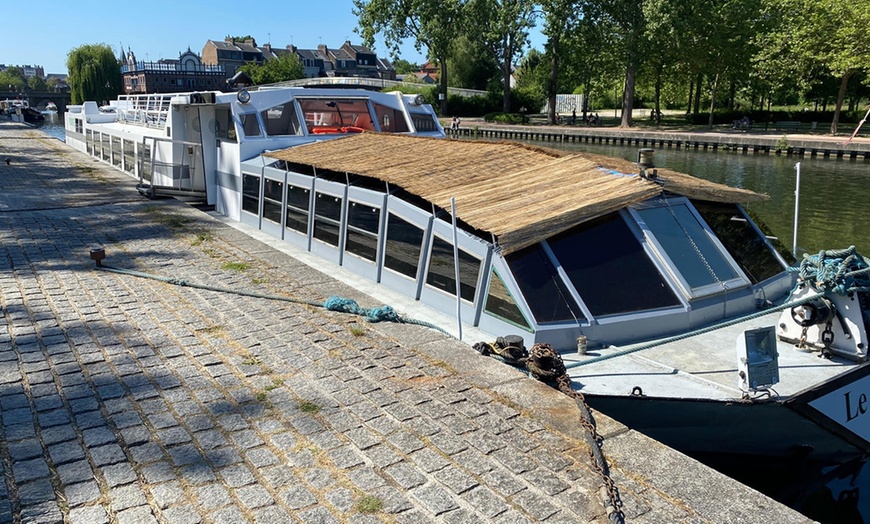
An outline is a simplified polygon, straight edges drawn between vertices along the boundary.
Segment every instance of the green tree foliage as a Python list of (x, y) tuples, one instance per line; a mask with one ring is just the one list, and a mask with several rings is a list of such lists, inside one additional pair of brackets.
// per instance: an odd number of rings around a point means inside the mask
[(304, 78), (304, 71), (301, 63), (295, 53), (282, 53), (276, 58), (268, 60), (259, 66), (256, 62), (249, 62), (238, 68), (252, 78), (254, 84), (261, 85)]
[(420, 51), (425, 47), (428, 55), (436, 60), (441, 66), (440, 81), (441, 93), (440, 108), (441, 114), (446, 114), (447, 106), (447, 90), (448, 82), (447, 59), (451, 56), (452, 46), (463, 17), (463, 0), (353, 0), (353, 12), (358, 18), (358, 32), (362, 35), (365, 46), (373, 47), (376, 34), (382, 34), (388, 44), (391, 58), (398, 58), (400, 44), (407, 39), (413, 39), (416, 49)]
[(541, 7), (544, 13), (544, 25), (543, 32), (547, 37), (546, 52), (549, 65), (549, 73), (546, 79), (548, 107), (548, 122), (552, 124), (556, 123), (556, 98), (559, 88), (559, 80), (560, 68), (566, 53), (565, 39), (574, 30), (578, 22), (583, 16), (583, 2), (575, 0), (542, 0)]
[(27, 82), (19, 68), (11, 67), (4, 71), (0, 71), (0, 90), (22, 91), (27, 84)]
[(32, 76), (34, 77), (29, 78), (27, 83), (30, 89), (36, 91), (45, 91), (47, 87), (45, 80), (37, 76)]
[(503, 89), (503, 112), (510, 112), (511, 105), (510, 96), (512, 70), (528, 42), (529, 30), (534, 27), (537, 15), (534, 2), (530, 0), (469, 0), (467, 6), (469, 10), (466, 17), (467, 33), (474, 38), (478, 39), (498, 64), (501, 72)]
[(103, 44), (86, 44), (71, 50), (68, 54), (67, 59), (68, 77), (67, 81), (70, 86), (71, 102), (76, 105), (89, 100), (100, 102), (114, 99), (121, 90), (121, 76), (116, 57), (110, 46)]
[(395, 70), (397, 74), (405, 74), (415, 72), (420, 70), (420, 66), (407, 60), (399, 58), (392, 63)]
[(494, 79), (498, 80), (500, 76), (499, 66), (486, 51), (479, 42), (465, 35), (459, 35), (454, 43), (452, 56), (447, 61), (450, 77), (449, 86), (480, 90), (487, 90)]

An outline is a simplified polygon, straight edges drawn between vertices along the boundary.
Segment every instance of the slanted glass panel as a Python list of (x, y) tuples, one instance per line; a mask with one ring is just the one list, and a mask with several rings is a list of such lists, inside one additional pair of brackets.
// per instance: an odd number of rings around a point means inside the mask
[(345, 250), (373, 262), (376, 260), (380, 219), (380, 209), (367, 204), (350, 201), (348, 209), (346, 243)]
[(342, 198), (324, 193), (316, 193), (314, 215), (314, 238), (318, 239), (338, 248), (341, 214)]
[(394, 133), (409, 132), (409, 129), (403, 113), (400, 111), (378, 103), (372, 102), (378, 123), (382, 132)]
[[(302, 97), (297, 97), (305, 120), (305, 124), (309, 133), (316, 134), (342, 133), (375, 129), (366, 99), (355, 99), (323, 98), (309, 99)], [(356, 129), (343, 129), (341, 128), (358, 128)]]
[(659, 207), (641, 209), (637, 211), (659, 244), (664, 250), (691, 289), (739, 278), (736, 271), (713, 241), (686, 204), (672, 204)]
[(249, 137), (256, 136), (260, 136), (261, 134), (259, 122), (254, 113), (244, 114), (239, 115), (242, 124), (242, 128), (245, 136)]
[(144, 180), (150, 182), (152, 177), (151, 149), (151, 144), (146, 143), (141, 147), (142, 157), (142, 171), (141, 175)]
[(283, 182), (267, 179), (266, 178), (264, 188), (263, 213), (263, 218), (279, 224), (281, 224), (283, 188)]
[(285, 227), (299, 232), (306, 235), (308, 231), (309, 203), (310, 190), (287, 184), (287, 196), (286, 219)]
[(424, 113), (411, 113), (412, 122), (417, 132), (424, 132), (437, 131), (437, 127), (435, 119), (432, 115)]
[(536, 244), (517, 252), (509, 254), (505, 258), (513, 276), (536, 320), (540, 323), (581, 320), (586, 318), (579, 306), (571, 295), (556, 269), (540, 244)]
[(266, 135), (273, 136), (300, 135), (302, 133), (295, 110), (295, 106), (291, 101), (282, 105), (272, 107), (261, 113), (266, 129)]
[[(454, 253), (453, 245), (435, 235), (433, 241), (426, 281), (430, 285), (454, 296), (456, 292)], [(460, 295), (462, 299), (473, 303), (481, 261), (460, 248), (459, 253)]]
[(393, 214), (388, 214), (388, 218), (384, 266), (416, 280), (423, 239), (424, 231), (418, 227)]
[(648, 257), (641, 244), (620, 216), (616, 213), (579, 225), (547, 241), (569, 279), (593, 315), (607, 315), (678, 306), (680, 302), (657, 268)]
[(121, 167), (122, 157), (122, 150), (121, 141), (120, 137), (113, 136), (111, 137), (112, 157), (112, 164), (117, 167)]
[(731, 204), (693, 201), (696, 209), (737, 263), (753, 283), (757, 283), (774, 276), (784, 271), (783, 266), (765, 241), (758, 232), (741, 212), (736, 204)]
[(92, 130), (88, 129), (86, 132), (86, 146), (87, 152), (90, 156), (94, 154), (94, 135)]
[(124, 160), (124, 168), (127, 172), (131, 173), (135, 173), (135, 143), (131, 141), (127, 140), (123, 140), (122, 144)]
[(235, 124), (232, 116), (232, 112), (230, 108), (218, 108), (215, 113), (215, 131), (216, 137), (231, 140), (236, 140), (236, 133)]
[(242, 205), (242, 209), (245, 211), (256, 215), (259, 211), (259, 200), (261, 177), (245, 174), (244, 173), (243, 178)]
[(491, 273), (490, 283), (484, 308), (485, 312), (514, 324), (524, 329), (531, 331), (531, 327), (525, 318), (513, 297), (497, 272), (493, 269)]
[(101, 158), (108, 161), (110, 159), (111, 143), (110, 141), (111, 139), (110, 135), (106, 134), (101, 134)]

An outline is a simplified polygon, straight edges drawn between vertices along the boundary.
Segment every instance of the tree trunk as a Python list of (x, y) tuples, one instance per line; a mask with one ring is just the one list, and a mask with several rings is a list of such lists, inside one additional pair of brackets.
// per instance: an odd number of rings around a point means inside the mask
[(632, 120), (633, 102), (635, 90), (635, 77), (636, 73), (635, 66), (632, 62), (626, 70), (622, 104), (622, 111), (620, 127), (632, 127)]
[(717, 73), (714, 79), (712, 87), (712, 93), (709, 114), (708, 125), (709, 129), (712, 129), (714, 124), (714, 113), (716, 100), (717, 90), (718, 86), (719, 74)]
[(831, 134), (837, 134), (838, 123), (842, 106), (849, 80), (854, 72), (853, 70), (848, 70), (841, 79), (841, 82), (831, 126)]
[(700, 73), (698, 73), (696, 81), (696, 87), (694, 104), (693, 111), (694, 114), (698, 114), (700, 111), (701, 87), (702, 87), (703, 75)]
[(729, 88), (728, 107), (727, 105), (729, 111), (734, 111), (735, 107), (736, 84), (733, 80), (730, 83)]
[(687, 116), (691, 114), (691, 112), (694, 88), (694, 80), (690, 80), (688, 97), (686, 114)]
[(550, 75), (548, 89), (548, 113), (547, 117), (549, 125), (554, 125), (557, 123), (556, 116), (556, 103), (558, 87), (559, 59), (559, 52), (560, 34), (557, 33), (552, 37), (550, 51), (552, 54), (551, 60)]
[(656, 124), (659, 124), (661, 120), (661, 97), (662, 75), (664, 64), (660, 63), (656, 73), (655, 88), (655, 95), (654, 93), (655, 100), (654, 104), (655, 116), (654, 120)]
[(440, 114), (446, 116), (447, 114), (447, 66), (445, 57), (439, 57), (441, 71), (440, 76), (439, 104)]
[(503, 113), (510, 113), (511, 103), (511, 99), (510, 94), (511, 89), (510, 82), (510, 61), (506, 61), (502, 68), (503, 80), (504, 87), (503, 104)]

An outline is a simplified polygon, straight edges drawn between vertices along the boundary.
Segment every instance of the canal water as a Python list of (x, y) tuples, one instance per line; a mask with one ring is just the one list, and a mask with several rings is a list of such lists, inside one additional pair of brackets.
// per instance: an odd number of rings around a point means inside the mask
[[(814, 254), (823, 249), (837, 249), (855, 245), (860, 253), (870, 256), (870, 185), (870, 161), (802, 158), (724, 151), (702, 151), (660, 148), (655, 151), (655, 166), (687, 173), (705, 179), (770, 195), (770, 200), (748, 206), (790, 250), (793, 242), (796, 184), (796, 163), (800, 162), (801, 185), (799, 195), (797, 249), (798, 260), (804, 252)], [(789, 505), (824, 524), (856, 524), (870, 521), (870, 469), (863, 461), (837, 467), (799, 464), (760, 464), (757, 458), (745, 461), (735, 457), (708, 457), (696, 458)], [(599, 144), (529, 142), (535, 145), (574, 151), (585, 151), (636, 161), (638, 148)], [(64, 140), (63, 122), (54, 116), (40, 126), (43, 133)]]

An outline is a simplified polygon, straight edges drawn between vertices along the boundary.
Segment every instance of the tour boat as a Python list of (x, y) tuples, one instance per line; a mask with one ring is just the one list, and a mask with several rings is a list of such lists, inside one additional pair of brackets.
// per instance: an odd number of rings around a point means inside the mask
[(821, 253), (797, 273), (792, 255), (742, 206), (767, 197), (654, 166), (652, 150), (641, 150), (636, 163), (599, 156), (561, 152), (514, 143), (446, 139), (433, 109), (414, 96), (343, 89), (274, 88), (237, 92), (123, 96), (111, 104), (115, 112), (101, 112), (94, 101), (67, 109), (66, 143), (137, 178), (143, 195), (199, 196), (217, 212), (323, 259), (325, 267), (340, 267), (431, 311), (443, 328), (470, 343), (518, 334), (527, 348), (545, 342), (561, 352), (573, 385), (599, 410), (680, 450), (843, 462), (870, 452), (870, 382), (867, 365), (868, 295), (864, 257), (850, 251)]

